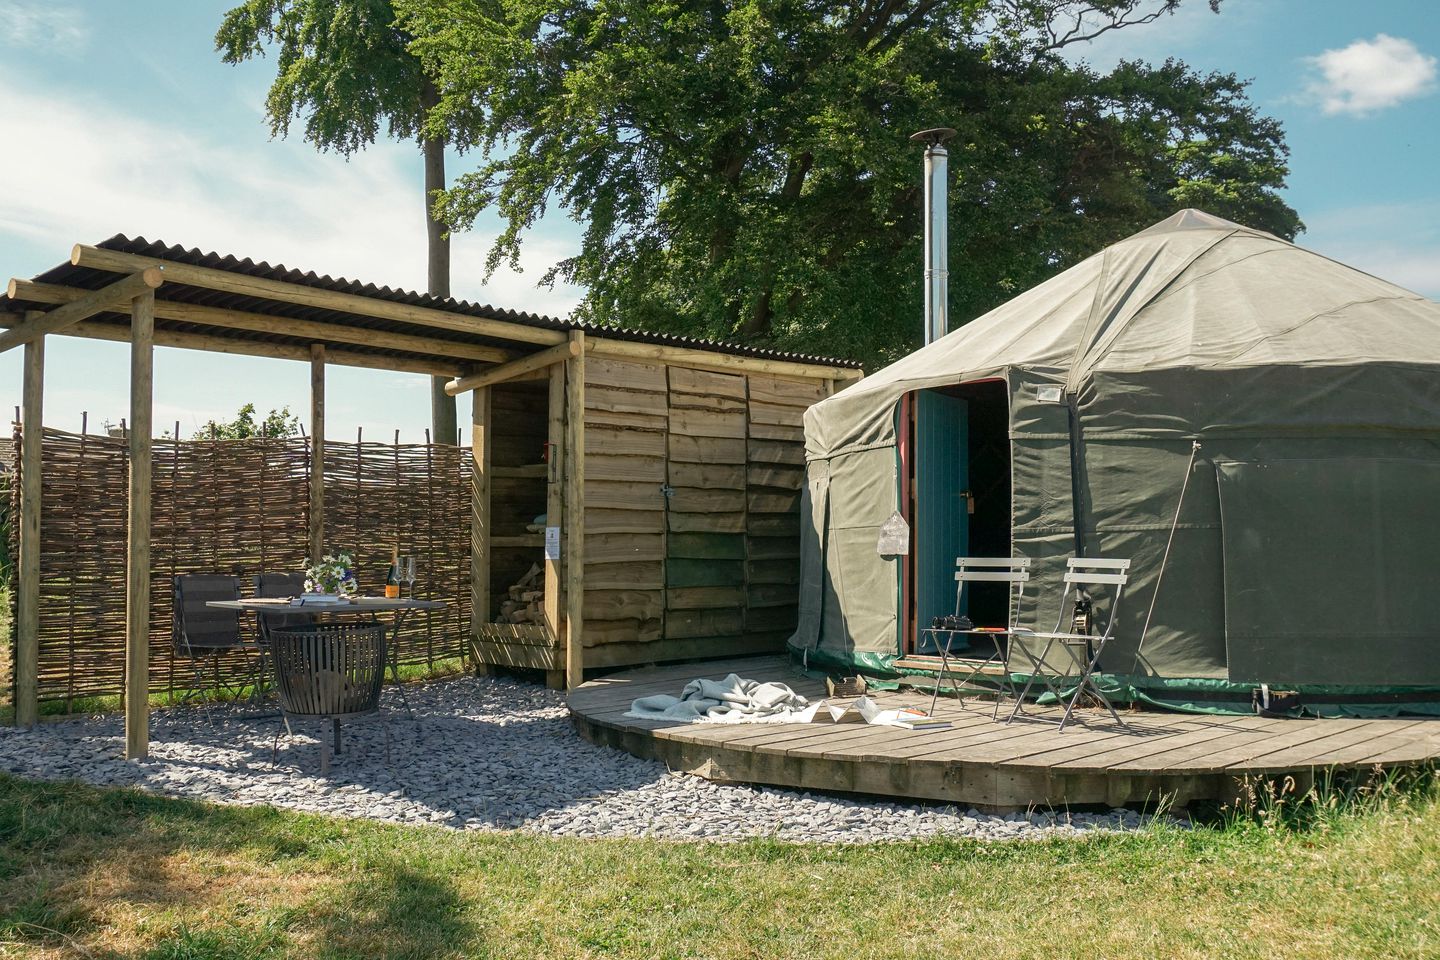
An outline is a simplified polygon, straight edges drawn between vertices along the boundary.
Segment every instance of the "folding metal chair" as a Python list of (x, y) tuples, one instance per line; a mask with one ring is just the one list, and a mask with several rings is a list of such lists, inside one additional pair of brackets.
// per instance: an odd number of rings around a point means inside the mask
[[(954, 578), (957, 583), (956, 617), (963, 615), (966, 585), (977, 582), (998, 582), (1008, 584), (1006, 631), (946, 630), (946, 639), (941, 651), (941, 665), (932, 699), (930, 710), (932, 715), (937, 701), (940, 687), (947, 677), (951, 645), (955, 633), (964, 632), (968, 636), (983, 636), (990, 640), (993, 650), (986, 658), (975, 663), (968, 675), (957, 685), (957, 689), (966, 686), (989, 665), (1006, 663), (999, 637), (1006, 635), (1012, 629), (1019, 612), (1025, 584), (1030, 578), (1029, 570), (1032, 562), (1030, 558), (993, 558), (959, 557), (956, 561), (957, 571)], [(997, 697), (993, 716), (997, 718), (1002, 697)]]
[[(1065, 709), (1058, 723), (1061, 732), (1070, 721), (1081, 697), (1088, 693), (1103, 703), (1115, 722), (1123, 728), (1128, 729), (1106, 696), (1092, 680), (1114, 628), (1119, 607), (1128, 578), (1130, 559), (1070, 558), (1064, 580), (1065, 588), (1055, 629), (1050, 633), (1016, 630), (1013, 638), (1026, 642), (1011, 643), (1011, 649), (1020, 651), (1030, 664), (1030, 674), (1007, 721), (1012, 722), (1022, 711), (1025, 700), (1038, 680), (1061, 703), (1065, 703)], [(1114, 588), (1104, 631), (1098, 635), (1088, 632), (1061, 632), (1060, 627), (1069, 615), (1073, 624), (1077, 603), (1094, 603), (1088, 587), (1107, 586)], [(1057, 647), (1067, 655), (1059, 670), (1051, 662), (1052, 653)], [(1074, 677), (1076, 685), (1067, 699), (1061, 688)], [(1040, 654), (1036, 655), (1030, 643), (1044, 641)]]
[(239, 579), (233, 576), (201, 574), (181, 574), (173, 578), (173, 643), (176, 653), (189, 661), (194, 675), (194, 687), (182, 700), (187, 700), (204, 689), (202, 660), (209, 656), (214, 670), (214, 688), (217, 692), (223, 687), (219, 667), (220, 655), (227, 652), (241, 652), (255, 656), (256, 663), (247, 670), (247, 678), (259, 683), (258, 672), (263, 666), (258, 646), (241, 636), (238, 611), (212, 608), (206, 605), (212, 601), (240, 600)]
[[(253, 578), (254, 597), (264, 599), (296, 598), (303, 594), (305, 574), (298, 573), (262, 573)], [(260, 643), (268, 647), (273, 631), (314, 625), (316, 617), (312, 614), (287, 612), (281, 613), (260, 612), (257, 617)]]

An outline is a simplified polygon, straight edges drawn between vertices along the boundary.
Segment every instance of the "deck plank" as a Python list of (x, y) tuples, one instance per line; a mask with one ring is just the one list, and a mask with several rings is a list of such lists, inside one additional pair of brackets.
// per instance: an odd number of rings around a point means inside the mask
[(1248, 724), (1234, 724), (1223, 738), (1178, 747), (1174, 750), (1148, 754), (1143, 757), (1110, 761), (1109, 769), (1129, 773), (1149, 773), (1160, 774), (1170, 770), (1223, 769), (1223, 764), (1216, 765), (1214, 758), (1230, 751), (1244, 748), (1253, 753), (1258, 744), (1284, 735), (1293, 722), (1284, 720), (1266, 720), (1267, 727)]
[(1359, 745), (1375, 745), (1399, 731), (1389, 721), (1373, 720), (1360, 720), (1353, 725), (1327, 731), (1324, 736), (1301, 744), (1291, 745), (1240, 763), (1232, 764), (1232, 768), (1246, 772), (1275, 769), (1291, 770), (1314, 766), (1334, 765), (1334, 757), (1347, 748)]
[(1214, 752), (1221, 742), (1234, 737), (1240, 729), (1232, 721), (1238, 718), (1215, 718), (1216, 722), (1186, 725), (1183, 732), (1170, 736), (1132, 738), (1129, 742), (1111, 744), (1101, 751), (1082, 757), (1053, 758), (1052, 766), (1065, 770), (1097, 770), (1119, 768), (1129, 764), (1138, 766), (1157, 756), (1184, 756), (1198, 758)]

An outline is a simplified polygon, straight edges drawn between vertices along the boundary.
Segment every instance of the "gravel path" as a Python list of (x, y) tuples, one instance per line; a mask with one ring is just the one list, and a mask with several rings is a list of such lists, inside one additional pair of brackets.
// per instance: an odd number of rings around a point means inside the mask
[(160, 710), (153, 713), (151, 759), (137, 764), (120, 759), (124, 721), (117, 715), (71, 718), (27, 731), (0, 727), (0, 770), (35, 779), (76, 779), (99, 785), (138, 787), (166, 795), (241, 805), (265, 805), (406, 824), (436, 824), (458, 829), (525, 831), (577, 837), (643, 836), (670, 839), (737, 840), (750, 837), (852, 843), (944, 836), (967, 836), (999, 840), (1139, 828), (1144, 822), (1137, 813), (994, 815), (963, 809), (804, 793), (774, 788), (723, 785), (667, 770), (664, 765), (588, 743), (573, 732), (561, 693), (506, 679), (462, 678), (406, 687), (416, 720), (406, 718), (393, 687), (385, 692), (393, 762), (387, 765), (382, 720), (360, 721), (346, 726), (345, 754), (334, 758), (328, 778), (318, 775), (320, 722), (296, 728), (294, 738), (282, 738), (277, 763), (271, 766), (271, 748), (280, 719), (246, 719), (246, 705), (207, 705)]

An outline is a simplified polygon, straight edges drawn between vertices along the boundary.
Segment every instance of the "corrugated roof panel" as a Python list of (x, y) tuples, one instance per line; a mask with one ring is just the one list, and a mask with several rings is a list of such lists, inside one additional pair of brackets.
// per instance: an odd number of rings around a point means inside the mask
[[(583, 331), (608, 338), (769, 359), (857, 368), (858, 362), (691, 337), (600, 324), (578, 323), (536, 314), (333, 277), (211, 252), (118, 234), (96, 245), (103, 249), (149, 257), (385, 301), (436, 309), (456, 315), (503, 321), (542, 329)], [(514, 347), (511, 342), (475, 333), (442, 329), (189, 286), (167, 282), (157, 294), (162, 300), (249, 312), (284, 318), (340, 324), (353, 328), (422, 334), (429, 338), (463, 343)], [(63, 263), (37, 276), (34, 281), (95, 290), (114, 281), (115, 274)], [(290, 338), (283, 335), (227, 331), (226, 336), (273, 342), (298, 342), (309, 338)], [(166, 326), (173, 329), (203, 329), (192, 325), (166, 320)], [(0, 311), (19, 307), (0, 295)], [(346, 350), (364, 350), (363, 346), (346, 345)], [(396, 352), (376, 348), (375, 353), (383, 355)]]

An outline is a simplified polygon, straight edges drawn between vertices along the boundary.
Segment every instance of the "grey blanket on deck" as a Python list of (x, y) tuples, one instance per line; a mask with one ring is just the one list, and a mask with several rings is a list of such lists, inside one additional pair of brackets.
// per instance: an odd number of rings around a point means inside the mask
[(680, 696), (654, 695), (636, 699), (625, 716), (642, 719), (738, 723), (745, 722), (808, 722), (814, 715), (815, 707), (785, 684), (747, 679), (732, 673), (722, 680), (697, 679), (687, 683)]

